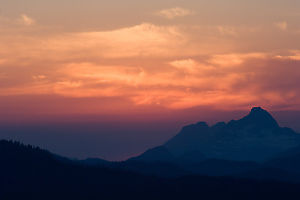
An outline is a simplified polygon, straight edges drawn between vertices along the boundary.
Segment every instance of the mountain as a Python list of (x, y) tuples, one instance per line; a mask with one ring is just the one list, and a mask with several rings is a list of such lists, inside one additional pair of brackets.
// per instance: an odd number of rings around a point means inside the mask
[(180, 133), (163, 145), (153, 148), (138, 156), (122, 162), (111, 162), (95, 158), (83, 160), (71, 160), (33, 146), (4, 140), (0, 141), (0, 199), (121, 199), (225, 199), (297, 199), (300, 194), (300, 142), (299, 135), (289, 128), (282, 128), (270, 114), (261, 108), (256, 107), (246, 116), (239, 120), (233, 120), (228, 123), (220, 122), (212, 126), (202, 122), (184, 127)]
[(166, 161), (169, 162), (174, 160), (174, 156), (169, 152), (167, 148), (163, 146), (161, 146), (154, 148), (150, 149), (138, 156), (130, 159), (128, 160), (136, 160), (140, 161), (149, 162)]
[(196, 163), (190, 164), (191, 165), (186, 164), (184, 165), (186, 169), (190, 171), (194, 174), (198, 174), (210, 176), (235, 176), (262, 168), (263, 166), (255, 162), (245, 161), (235, 161), (225, 160), (210, 159)]
[(288, 171), (300, 174), (300, 146), (296, 146), (298, 147), (292, 148), (286, 151), (271, 159), (265, 163), (266, 166), (273, 167)]
[(148, 150), (140, 155), (139, 156), (128, 159), (128, 161), (133, 161), (152, 162), (167, 162), (176, 164), (185, 163), (189, 163), (200, 162), (206, 159), (206, 157), (200, 152), (195, 150), (193, 151), (187, 151), (182, 154), (183, 155), (177, 156), (177, 157), (170, 152), (165, 146), (160, 146)]
[(233, 177), (243, 178), (255, 180), (273, 180), (286, 182), (295, 183), (300, 183), (300, 174), (287, 170), (281, 169), (276, 167), (272, 167), (265, 165), (264, 165), (259, 168), (244, 172), (230, 175)]
[[(157, 176), (178, 177), (185, 175), (230, 176), (266, 180), (270, 179), (287, 181), (300, 182), (300, 134), (296, 133), (292, 129), (280, 127), (272, 115), (265, 110), (259, 107), (253, 107), (248, 115), (238, 120), (232, 120), (228, 123), (220, 122), (210, 127), (205, 121), (186, 126), (173, 138), (168, 141), (165, 145), (153, 148), (140, 155), (122, 163), (122, 168)], [(135, 163), (131, 163), (127, 161), (135, 161)], [(146, 165), (141, 163), (148, 163)]]
[(197, 163), (207, 160), (206, 156), (201, 153), (200, 151), (194, 150), (192, 151), (187, 151), (180, 156), (175, 158), (174, 162), (180, 164), (185, 163), (189, 163), (194, 164), (192, 163)]
[(36, 147), (8, 141), (0, 141), (0, 199), (70, 199), (74, 200), (81, 199), (154, 199), (162, 200), (167, 199), (222, 199), (226, 200), (249, 199), (297, 199), (300, 194), (300, 185), (296, 184), (273, 181), (260, 181), (229, 177), (211, 177), (194, 175), (184, 176), (177, 178), (162, 178), (150, 176), (146, 176), (124, 170), (111, 169), (100, 167), (84, 166), (72, 161), (66, 161), (67, 158), (61, 159), (49, 152)]
[[(9, 193), (9, 199), (20, 199), (20, 198), (10, 198), (14, 194), (20, 194), (22, 200), (26, 195), (30, 195), (30, 200), (32, 194), (37, 195), (37, 199), (43, 199), (47, 198), (52, 199), (49, 195), (54, 194), (58, 195), (63, 194), (67, 195), (71, 199), (78, 199), (75, 197), (82, 195), (80, 199), (85, 199), (84, 196), (88, 196), (91, 192), (98, 195), (107, 196), (114, 191), (117, 190), (121, 193), (125, 193), (127, 189), (130, 192), (130, 187), (137, 186), (136, 182), (143, 183), (147, 185), (152, 183), (153, 179), (134, 173), (100, 167), (89, 167), (80, 165), (72, 161), (65, 161), (68, 159), (57, 159), (57, 156), (49, 152), (30, 145), (24, 145), (20, 143), (2, 140), (0, 144), (0, 199), (7, 199), (2, 197)], [(61, 197), (56, 199), (65, 199)], [(72, 195), (76, 193), (78, 195)]]
[(84, 165), (91, 166), (106, 166), (110, 164), (112, 162), (107, 161), (103, 159), (97, 158), (88, 158), (84, 160), (79, 160), (78, 162)]
[(170, 153), (176, 157), (183, 155), (187, 152), (197, 151), (202, 153), (207, 158), (226, 160), (247, 161), (256, 161), (261, 162), (269, 159), (284, 151), (297, 146), (300, 145), (300, 134), (299, 134), (288, 128), (284, 128), (280, 127), (274, 118), (265, 110), (259, 107), (253, 107), (248, 115), (238, 120), (233, 120), (228, 123), (221, 122), (209, 127), (206, 122), (201, 122), (184, 127), (176, 136), (172, 138), (163, 145)]

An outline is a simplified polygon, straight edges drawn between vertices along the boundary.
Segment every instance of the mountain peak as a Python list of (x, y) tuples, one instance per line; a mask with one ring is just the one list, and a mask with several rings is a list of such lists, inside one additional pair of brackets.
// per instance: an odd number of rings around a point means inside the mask
[(202, 153), (205, 157), (210, 158), (233, 160), (243, 160), (262, 161), (270, 158), (277, 153), (289, 148), (297, 146), (300, 142), (300, 135), (288, 129), (281, 128), (269, 112), (260, 107), (253, 107), (249, 113), (243, 118), (236, 120), (232, 120), (227, 123), (221, 122), (210, 127), (205, 123), (202, 122), (186, 126), (174, 137), (165, 143), (165, 145), (172, 155), (178, 156), (182, 155), (186, 152), (190, 152), (197, 151)]
[(267, 111), (260, 107), (252, 107), (251, 112), (252, 113), (261, 112), (265, 112)]
[(273, 118), (269, 112), (264, 109), (260, 107), (253, 107), (250, 112), (248, 116), (258, 116), (271, 117)]
[(273, 118), (269, 112), (261, 107), (252, 107), (251, 111), (250, 111), (249, 115), (258, 115), (262, 116), (262, 115), (271, 117)]
[(242, 119), (241, 120), (248, 124), (254, 124), (258, 126), (264, 127), (266, 128), (277, 127), (279, 126), (277, 122), (272, 116), (269, 112), (260, 107), (253, 107), (248, 115)]

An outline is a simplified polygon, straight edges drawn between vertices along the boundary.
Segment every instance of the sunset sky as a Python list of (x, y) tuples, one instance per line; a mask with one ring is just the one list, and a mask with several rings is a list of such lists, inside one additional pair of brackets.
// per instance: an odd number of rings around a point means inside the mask
[(250, 107), (258, 105), (276, 111), (296, 111), (300, 109), (300, 0), (155, 0), (150, 1), (132, 0), (50, 0), (0, 0), (0, 103), (1, 121), (30, 121), (40, 119), (50, 120), (59, 118), (72, 121), (77, 116), (96, 115), (106, 119), (112, 119), (117, 115), (119, 119), (135, 121), (141, 118), (154, 119), (162, 115), (172, 118), (173, 113), (187, 113), (195, 108), (204, 115), (214, 111), (225, 111), (232, 110), (247, 111)]

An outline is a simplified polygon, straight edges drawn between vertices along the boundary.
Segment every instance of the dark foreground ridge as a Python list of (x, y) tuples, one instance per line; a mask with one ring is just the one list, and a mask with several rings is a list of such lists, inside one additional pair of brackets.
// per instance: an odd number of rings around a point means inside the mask
[(58, 159), (56, 156), (46, 151), (30, 146), (25, 146), (19, 143), (6, 141), (0, 141), (0, 159), (1, 163), (0, 170), (0, 199), (221, 199), (295, 199), (300, 193), (300, 185), (296, 184), (272, 181), (258, 181), (226, 177), (215, 177), (199, 176), (195, 175), (169, 179), (156, 177), (146, 176), (123, 170), (118, 170), (99, 167), (84, 166), (75, 161)]
[(184, 127), (180, 133), (163, 145), (149, 150), (139, 156), (123, 162), (111, 162), (100, 159), (71, 160), (33, 146), (5, 140), (0, 141), (0, 199), (150, 199), (265, 199), (298, 199), (300, 192), (300, 150), (299, 135), (290, 129), (280, 127), (276, 121), (267, 111), (257, 107), (252, 109), (248, 115), (239, 120), (233, 120), (228, 123), (221, 122), (209, 127), (204, 121)]

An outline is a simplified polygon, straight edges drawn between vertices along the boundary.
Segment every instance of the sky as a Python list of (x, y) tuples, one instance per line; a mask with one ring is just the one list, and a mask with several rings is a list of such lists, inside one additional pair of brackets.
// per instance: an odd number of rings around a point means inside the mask
[[(136, 145), (130, 144), (114, 154), (109, 150), (96, 149), (79, 156), (98, 155), (114, 159), (118, 159), (165, 140), (179, 129), (181, 125), (199, 120), (215, 121), (239, 116), (232, 113), (244, 113), (253, 106), (261, 106), (276, 113), (284, 124), (289, 119), (291, 126), (297, 128), (296, 114), (300, 109), (300, 7), (300, 0), (155, 0), (151, 1), (131, 0), (50, 0), (0, 0), (0, 123), (11, 127), (47, 124), (55, 124), (57, 135), (49, 142), (37, 133), (39, 137), (19, 136), (26, 141), (44, 145), (52, 143), (51, 149), (73, 156), (79, 155), (72, 150), (59, 150), (54, 145), (63, 129), (58, 123), (70, 124), (75, 123), (104, 124), (106, 128), (99, 127), (94, 130), (111, 133), (102, 137), (100, 133), (97, 140), (105, 141), (107, 135), (112, 139), (108, 141), (135, 141)], [(134, 135), (113, 129), (116, 123)], [(141, 133), (145, 127), (153, 127), (146, 133)], [(78, 141), (85, 137), (91, 140), (92, 136), (82, 136)], [(136, 124), (145, 124), (139, 128), (136, 128)], [(157, 123), (163, 124), (155, 129)], [(127, 147), (133, 146), (130, 152)], [(6, 137), (13, 137), (11, 133)]]

